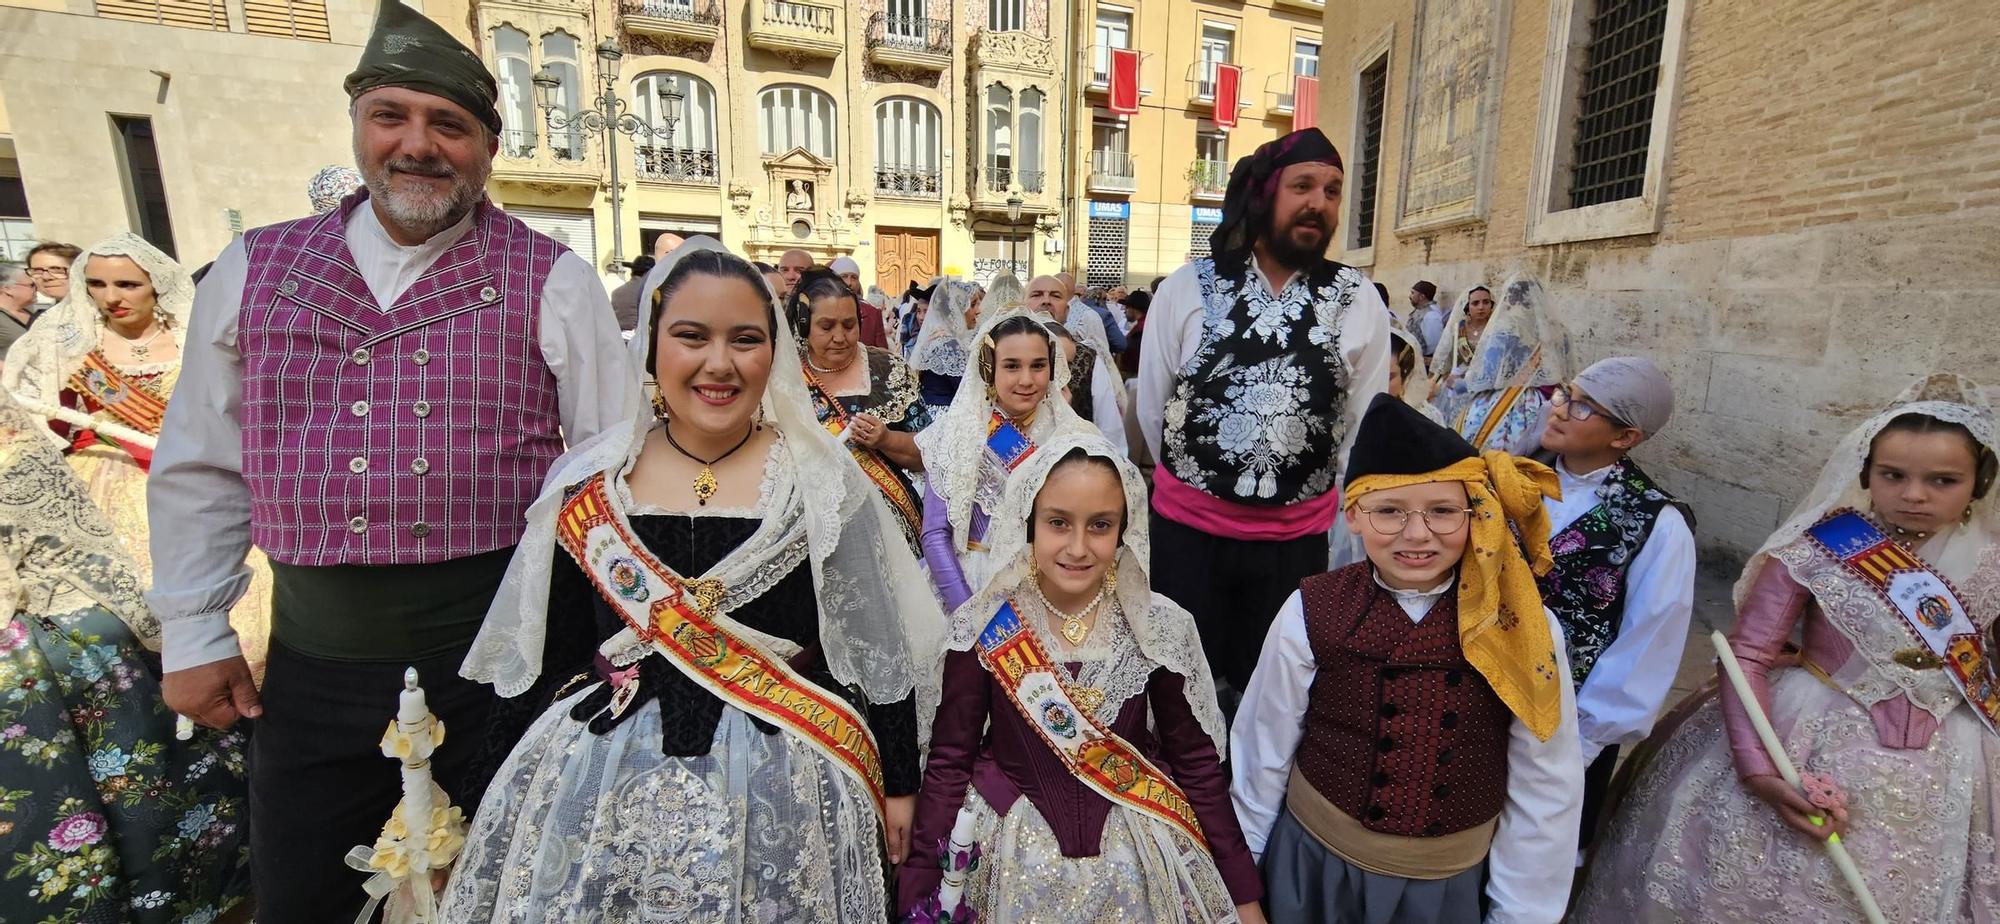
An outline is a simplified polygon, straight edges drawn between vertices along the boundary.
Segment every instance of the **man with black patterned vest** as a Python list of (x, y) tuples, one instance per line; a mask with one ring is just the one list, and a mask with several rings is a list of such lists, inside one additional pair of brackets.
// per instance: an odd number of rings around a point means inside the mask
[[(249, 762), (252, 871), (260, 921), (351, 922), (367, 896), (342, 857), (352, 847), (371, 843), (401, 794), (398, 768), (379, 753), (379, 739), (395, 713), (405, 668), (413, 665), (449, 735), (431, 760), (435, 777), (459, 806), (472, 810), (491, 770), (484, 747), (504, 755), (511, 743), (481, 740), (494, 701), (491, 688), (458, 678), (458, 669), (498, 587), (548, 468), (566, 446), (631, 419), (639, 393), (604, 291), (588, 261), (501, 211), (483, 193), (500, 132), (495, 81), (475, 54), (400, 0), (384, 0), (359, 66), (347, 79), (356, 160), (366, 185), (326, 214), (254, 229), (223, 252), (199, 288), (186, 342), (184, 374), (168, 410), (148, 487), (156, 581), (150, 599), (164, 626), (164, 695), (169, 707), (215, 728), (255, 718)], [(268, 554), (275, 579), (269, 661), (261, 693), (254, 685), (226, 616), (248, 579), (243, 559), (252, 542)]]
[(1591, 844), (1603, 795), (1622, 747), (1639, 742), (1650, 732), (1674, 684), (1687, 639), (1693, 606), (1696, 556), (1691, 513), (1629, 457), (1631, 450), (1666, 426), (1674, 403), (1669, 379), (1650, 361), (1640, 357), (1611, 357), (1594, 364), (1555, 391), (1541, 444), (1560, 480), (1561, 498), (1546, 501), (1552, 525), (1554, 566), (1539, 582), (1545, 602), (1564, 628), (1573, 671), (1586, 776), (1582, 844)]
[(1354, 425), (1373, 396), (1389, 387), (1389, 311), (1364, 273), (1324, 257), (1337, 226), (1344, 176), (1338, 151), (1318, 128), (1308, 128), (1267, 143), (1234, 165), (1220, 222), (1211, 236), (1212, 258), (1193, 261), (1165, 279), (1152, 302), (1133, 411), (1156, 467), (1151, 572), (1157, 589), (1192, 611), (1216, 680), (1226, 682), (1225, 709), (1248, 682), (1269, 617), (1300, 580), (1327, 567), (1329, 530), (1339, 509), (1338, 478)]
[(1555, 924), (1569, 898), (1581, 806), (1583, 770), (1566, 648), (1557, 620), (1543, 608), (1534, 573), (1549, 566), (1547, 514), (1540, 501), (1555, 491), (1555, 474), (1545, 465), (1495, 452), (1480, 457), (1466, 441), (1393, 396), (1378, 396), (1359, 425), (1344, 484), (1347, 527), (1359, 536), (1369, 559), (1305, 579), (1277, 613), (1230, 733), (1233, 799), (1244, 834), (1264, 873), (1266, 914), (1272, 921), (1367, 921), (1406, 924)]

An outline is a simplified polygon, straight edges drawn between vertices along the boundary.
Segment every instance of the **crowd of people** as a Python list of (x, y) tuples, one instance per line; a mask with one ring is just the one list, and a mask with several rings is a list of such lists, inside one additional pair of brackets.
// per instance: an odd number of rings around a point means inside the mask
[[(1234, 165), (1211, 253), (1140, 289), (1082, 293), (1066, 274), (865, 288), (856, 262), (789, 251), (767, 266), (703, 237), (666, 239), (608, 296), (591, 265), (485, 198), (498, 122), (495, 82), (475, 55), (414, 9), (388, 1), (347, 89), (357, 163), (313, 178), (313, 215), (249, 231), (194, 275), (136, 236), (37, 248), (0, 294), (0, 581), (12, 603), (0, 628), (0, 919), (344, 922), (373, 914), (364, 882), (392, 881), (391, 920), (436, 888), (439, 921), (904, 921), (1473, 922), (1862, 921), (1863, 900), (1821, 846), (1836, 832), (1888, 921), (2000, 919), (1997, 686), (1984, 654), (2000, 604), (2000, 518), (1992, 494), (2000, 425), (1984, 388), (1948, 372), (1918, 380), (1836, 446), (1811, 494), (1745, 567), (1731, 639), (1745, 682), (1668, 703), (1690, 630), (1696, 562), (1693, 514), (1630, 455), (1671, 423), (1673, 386), (1646, 356), (1613, 356), (1575, 369), (1567, 334), (1532, 276), (1468, 285), (1448, 314), (1426, 280), (1399, 314), (1365, 273), (1327, 258), (1345, 178), (1339, 153), (1317, 128), (1284, 135)], [(412, 667), (441, 726), (426, 770), (452, 808), (406, 818), (389, 724)]]

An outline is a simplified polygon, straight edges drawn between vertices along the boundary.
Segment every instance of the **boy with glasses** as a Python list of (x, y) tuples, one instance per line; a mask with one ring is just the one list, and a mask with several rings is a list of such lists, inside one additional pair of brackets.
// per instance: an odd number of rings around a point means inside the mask
[(1666, 377), (1652, 362), (1640, 357), (1614, 357), (1597, 362), (1554, 391), (1541, 444), (1560, 478), (1560, 499), (1547, 500), (1554, 567), (1539, 580), (1544, 601), (1560, 622), (1567, 638), (1587, 773), (1581, 842), (1587, 848), (1621, 747), (1641, 741), (1650, 731), (1675, 680), (1690, 626), (1696, 558), (1691, 516), (1683, 505), (1643, 472), (1627, 453), (1666, 426), (1672, 411), (1672, 389)]
[(1582, 763), (1565, 645), (1556, 621), (1543, 607), (1533, 572), (1548, 564), (1546, 496), (1555, 490), (1555, 475), (1544, 465), (1500, 453), (1479, 454), (1457, 434), (1387, 394), (1376, 396), (1357, 427), (1342, 491), (1349, 529), (1361, 538), (1369, 560), (1305, 579), (1275, 618), (1229, 736), (1233, 800), (1249, 848), (1261, 859), (1267, 917), (1273, 921), (1382, 921), (1467, 924), (1484, 920), (1553, 924), (1562, 917), (1569, 895), (1582, 797)]
[(27, 256), (28, 272), (34, 280), (38, 293), (38, 303), (44, 307), (57, 303), (67, 296), (70, 283), (70, 266), (81, 253), (80, 248), (71, 244), (56, 242), (44, 242), (31, 249)]

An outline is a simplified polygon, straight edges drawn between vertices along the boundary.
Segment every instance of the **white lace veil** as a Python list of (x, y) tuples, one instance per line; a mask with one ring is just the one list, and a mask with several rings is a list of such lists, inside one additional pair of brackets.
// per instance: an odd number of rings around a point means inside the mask
[(1539, 346), (1541, 352), (1538, 368), (1524, 384), (1530, 387), (1550, 386), (1565, 381), (1569, 374), (1569, 339), (1566, 330), (1550, 314), (1542, 288), (1533, 277), (1515, 273), (1495, 293), (1496, 307), (1481, 337), (1464, 379), (1466, 393), (1473, 394), (1513, 387), (1517, 375)]
[[(1075, 449), (1108, 461), (1118, 470), (1125, 496), (1126, 523), (1116, 565), (1118, 609), (1145, 659), (1185, 678), (1185, 696), (1201, 726), (1214, 742), (1218, 752), (1226, 755), (1226, 723), (1218, 704), (1214, 684), (1191, 613), (1167, 597), (1151, 591), (1149, 575), (1148, 488), (1139, 470), (1098, 433), (1061, 434), (1039, 448), (1009, 479), (1002, 499), (994, 512), (988, 542), (995, 567), (994, 576), (951, 616), (950, 650), (969, 650), (1000, 604), (1032, 581), (1032, 548), (1026, 532), (1036, 498), (1053, 469)], [(936, 703), (919, 701), (919, 710), (935, 710)]]
[(973, 289), (971, 284), (951, 277), (939, 277), (933, 280), (933, 290), (923, 322), (917, 334), (909, 364), (913, 371), (956, 377), (965, 375), (968, 364), (968, 354), (976, 352), (969, 344), (970, 336), (964, 323), (964, 313), (969, 308)]
[[(783, 360), (798, 355), (794, 336), (782, 321), (773, 328), (776, 361), (760, 405), (767, 425), (777, 429), (787, 477), (775, 479), (776, 494), (763, 500), (765, 515), (757, 532), (708, 572), (731, 588), (720, 609), (723, 616), (770, 588), (802, 540), (811, 563), (819, 608), (819, 639), (825, 662), (839, 683), (858, 686), (870, 702), (886, 705), (915, 694), (934, 696), (941, 677), (931, 669), (943, 645), (944, 617), (928, 583), (879, 494), (842, 446), (818, 423), (808, 398), (800, 362)], [(648, 399), (629, 427), (614, 427), (569, 450), (555, 465), (540, 496), (528, 511), (526, 531), (461, 674), (493, 685), (502, 696), (516, 696), (532, 685), (541, 667), (550, 566), (556, 552), (555, 521), (567, 487), (605, 471), (618, 481), (638, 456), (647, 433), (657, 424)], [(652, 337), (652, 297), (685, 255), (711, 250), (752, 268), (711, 238), (697, 235), (675, 250), (647, 276), (637, 330), (629, 345), (635, 369), (641, 369)], [(798, 646), (739, 625), (732, 627), (784, 658), (798, 652)]]
[(1025, 287), (1021, 280), (1010, 273), (1003, 273), (993, 279), (988, 288), (984, 309), (988, 311), (1003, 310), (1021, 307), (1026, 302)]
[(1444, 379), (1452, 370), (1459, 343), (1461, 325), (1466, 316), (1470, 293), (1477, 289), (1492, 290), (1485, 282), (1477, 282), (1468, 287), (1458, 298), (1454, 307), (1448, 314), (1440, 336), (1440, 343), (1434, 348), (1430, 373), (1433, 379)]
[(124, 232), (94, 244), (75, 258), (70, 269), (72, 284), (66, 297), (41, 316), (7, 353), (4, 368), (0, 368), (0, 384), (26, 409), (48, 418), (60, 417), (74, 424), (87, 423), (115, 436), (150, 446), (155, 438), (110, 422), (90, 422), (69, 419), (82, 416), (60, 406), (60, 392), (90, 352), (98, 347), (103, 321), (84, 279), (91, 256), (124, 256), (134, 261), (149, 277), (155, 291), (159, 316), (177, 345), (185, 342), (185, 322), (193, 303), (195, 287), (189, 274), (174, 260), (135, 234)]
[[(1988, 450), (2000, 450), (2000, 424), (1986, 389), (1957, 374), (1936, 373), (1908, 385), (1887, 407), (1845, 435), (1832, 451), (1811, 492), (1777, 531), (1772, 534), (1747, 563), (1733, 593), (1740, 608), (1760, 572), (1773, 558), (1773, 553), (1791, 544), (1834, 509), (1849, 507), (1865, 513), (1873, 511), (1869, 492), (1861, 486), (1860, 475), (1875, 438), (1894, 419), (1905, 414), (1920, 414), (1965, 426)], [(1920, 555), (1949, 580), (1961, 583), (1977, 569), (1982, 550), (2000, 539), (2000, 490), (1989, 490), (1984, 498), (1974, 502), (1969, 521), (1939, 532), (1922, 546)]]
[(1404, 391), (1403, 400), (1409, 405), (1420, 409), (1428, 403), (1427, 399), (1430, 389), (1430, 377), (1425, 368), (1421, 346), (1410, 332), (1399, 326), (1392, 326), (1391, 333), (1399, 345), (1392, 345), (1390, 360), (1392, 364), (1398, 363), (1394, 354), (1403, 346), (1414, 351), (1415, 357), (1411, 372), (1404, 377)]
[[(972, 357), (951, 405), (915, 438), (925, 464), (925, 474), (929, 487), (946, 503), (953, 534), (962, 545), (969, 533), (973, 504), (991, 512), (997, 507), (1008, 473), (987, 446), (988, 424), (995, 408), (976, 358), (995, 326), (1012, 317), (1027, 317), (1044, 326), (1053, 322), (1046, 314), (1030, 313), (1020, 307), (987, 312), (977, 334), (967, 346)], [(1063, 433), (1097, 433), (1096, 427), (1076, 414), (1061, 395), (1069, 380), (1069, 370), (1058, 349), (1051, 370), (1051, 384), (1025, 434), (1039, 446)]]

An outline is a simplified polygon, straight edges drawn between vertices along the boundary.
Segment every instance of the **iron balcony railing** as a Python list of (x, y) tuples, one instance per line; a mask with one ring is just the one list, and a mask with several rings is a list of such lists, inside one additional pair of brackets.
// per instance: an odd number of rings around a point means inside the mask
[(622, 0), (620, 8), (623, 13), (674, 21), (719, 26), (721, 22), (721, 12), (715, 0)]
[(719, 186), (719, 171), (716, 151), (656, 146), (640, 146), (634, 150), (634, 158), (639, 180), (711, 186)]
[(894, 197), (937, 200), (942, 198), (943, 176), (941, 171), (931, 168), (896, 165), (881, 165), (875, 169), (875, 188), (878, 195)]
[(920, 53), (949, 56), (951, 52), (951, 25), (948, 20), (909, 16), (890, 15), (884, 12), (875, 12), (870, 19), (867, 43), (870, 48), (885, 47)]
[(1100, 149), (1091, 151), (1091, 168), (1094, 173), (1109, 177), (1129, 180), (1135, 176), (1135, 171), (1132, 157), (1128, 152)]
[(990, 166), (985, 169), (986, 181), (986, 189), (991, 192), (1006, 193), (1017, 182), (1023, 192), (1039, 193), (1043, 191), (1045, 171), (1032, 171)]

